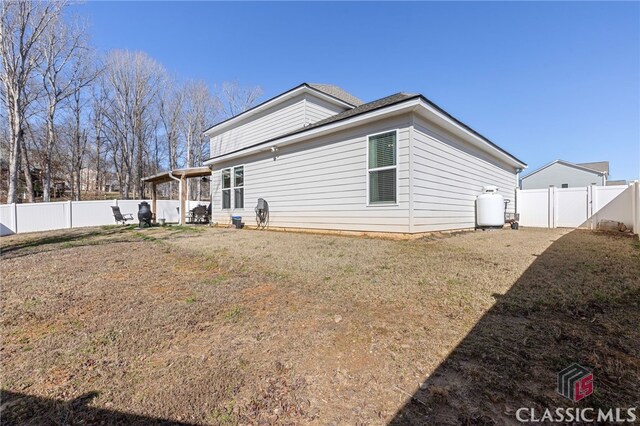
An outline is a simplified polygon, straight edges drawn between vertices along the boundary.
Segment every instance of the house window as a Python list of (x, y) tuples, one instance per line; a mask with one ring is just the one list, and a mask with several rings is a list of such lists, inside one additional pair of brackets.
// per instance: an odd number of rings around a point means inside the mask
[(244, 166), (235, 166), (237, 167), (224, 169), (221, 171), (222, 181), (222, 209), (230, 209), (232, 202), (232, 192), (233, 194), (233, 204), (236, 209), (244, 208)]
[(221, 171), (222, 187), (222, 209), (230, 209), (231, 203), (231, 169), (224, 169)]
[(244, 208), (244, 166), (235, 166), (234, 169), (234, 208)]
[(369, 204), (396, 204), (397, 200), (396, 188), (397, 186), (397, 154), (396, 131), (392, 131), (368, 137), (368, 196)]
[(562, 184), (561, 187), (564, 188), (568, 188), (568, 184)]

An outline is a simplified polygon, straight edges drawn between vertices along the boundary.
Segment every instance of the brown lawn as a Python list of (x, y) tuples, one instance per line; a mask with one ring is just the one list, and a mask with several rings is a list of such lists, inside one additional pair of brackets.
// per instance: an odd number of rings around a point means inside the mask
[(103, 227), (5, 237), (1, 241), (2, 303), (2, 424), (186, 423), (206, 424), (512, 424), (516, 408), (573, 406), (572, 402), (555, 393), (556, 372), (576, 361), (594, 372), (596, 392), (578, 404), (583, 407), (637, 406), (640, 398), (640, 244), (632, 238), (581, 231), (528, 229), (468, 233), (447, 237), (404, 241), (260, 231), (171, 227), (136, 231), (128, 228)]

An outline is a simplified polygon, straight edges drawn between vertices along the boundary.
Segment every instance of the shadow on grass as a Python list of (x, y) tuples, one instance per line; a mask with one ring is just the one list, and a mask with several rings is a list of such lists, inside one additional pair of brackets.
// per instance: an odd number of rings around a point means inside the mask
[(0, 254), (3, 258), (7, 257), (11, 258), (18, 257), (31, 253), (30, 249), (40, 249), (37, 251), (48, 251), (47, 246), (60, 246), (63, 248), (74, 246), (78, 243), (86, 243), (97, 237), (104, 236), (110, 236), (122, 233), (133, 228), (129, 226), (125, 227), (107, 226), (99, 228), (90, 228), (82, 231), (76, 230), (68, 231), (46, 236), (31, 238), (11, 244), (3, 243), (0, 249)]
[[(558, 407), (626, 408), (638, 405), (640, 398), (640, 279), (640, 246), (627, 237), (594, 234), (588, 231), (577, 230), (561, 237), (542, 252), (505, 295), (494, 295), (497, 303), (482, 318), (396, 414), (390, 425), (417, 424), (516, 424), (515, 411), (521, 407), (535, 408), (538, 413)], [(576, 403), (556, 393), (557, 373), (575, 362), (594, 372), (595, 393)]]
[(71, 424), (142, 425), (192, 425), (187, 423), (127, 413), (118, 411), (99, 408), (88, 406), (99, 393), (91, 392), (70, 401), (66, 401), (32, 396), (15, 392), (2, 390), (1, 395), (2, 409), (1, 413), (3, 425), (27, 425), (62, 424), (67, 425)]

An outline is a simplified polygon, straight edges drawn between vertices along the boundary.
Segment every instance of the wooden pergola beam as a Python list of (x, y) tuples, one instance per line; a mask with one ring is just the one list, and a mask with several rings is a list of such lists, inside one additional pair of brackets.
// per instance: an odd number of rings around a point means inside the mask
[(180, 179), (180, 225), (185, 225), (186, 221), (186, 204), (187, 194), (186, 179), (184, 175)]
[(157, 184), (154, 182), (152, 182), (152, 189), (151, 193), (152, 199), (152, 204), (151, 208), (153, 216), (152, 217), (153, 223), (157, 223)]

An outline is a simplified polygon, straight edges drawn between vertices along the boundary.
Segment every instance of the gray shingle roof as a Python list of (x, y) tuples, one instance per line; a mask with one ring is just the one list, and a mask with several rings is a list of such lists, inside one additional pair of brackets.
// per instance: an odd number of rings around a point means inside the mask
[(609, 162), (607, 161), (602, 161), (600, 162), (576, 163), (577, 165), (594, 170), (605, 173), (609, 174)]
[(324, 84), (308, 83), (308, 86), (334, 97), (339, 99), (352, 105), (357, 106), (364, 104), (364, 102), (358, 98), (345, 91), (341, 88), (337, 86), (328, 84)]
[(293, 131), (289, 133), (277, 136), (268, 140), (264, 141), (226, 153), (217, 157), (212, 157), (207, 160), (209, 160), (249, 149), (261, 145), (271, 143), (285, 137), (305, 132), (311, 129), (347, 119), (351, 117), (404, 102), (413, 99), (419, 98), (452, 120), (459, 125), (518, 162), (526, 166), (526, 164), (462, 122), (452, 116), (437, 105), (420, 94), (404, 93), (401, 92), (353, 108)]
[(279, 137), (282, 137), (297, 133), (338, 121), (373, 110), (387, 106), (412, 98), (419, 97), (419, 94), (397, 93), (396, 94), (370, 102), (334, 115), (322, 120), (316, 122), (297, 130)]

